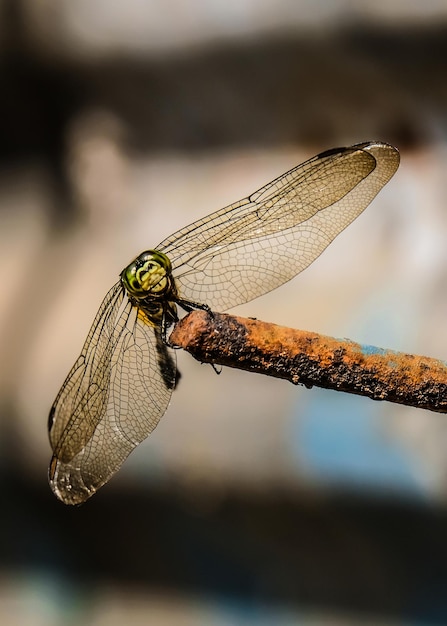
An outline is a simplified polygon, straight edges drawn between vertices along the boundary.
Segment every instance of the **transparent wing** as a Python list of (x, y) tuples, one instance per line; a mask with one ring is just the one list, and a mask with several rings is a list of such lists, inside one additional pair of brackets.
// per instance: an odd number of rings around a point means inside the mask
[(327, 151), (294, 168), (248, 197), (192, 224), (164, 240), (157, 248), (170, 258), (180, 297), (191, 301), (207, 303), (211, 308), (223, 310), (249, 301), (285, 283), (312, 263), (338, 234), (362, 212), (397, 170), (399, 163), (399, 152), (388, 144), (371, 142)]
[(117, 283), (105, 297), (92, 326), (81, 354), (68, 376), (50, 412), (49, 431), (53, 453), (49, 473), (50, 485), (56, 496), (67, 504), (77, 504), (85, 501), (117, 471), (132, 450), (151, 433), (166, 410), (175, 384), (176, 369), (174, 352), (162, 342), (160, 326), (152, 324), (143, 313), (133, 306), (124, 295), (121, 284)]

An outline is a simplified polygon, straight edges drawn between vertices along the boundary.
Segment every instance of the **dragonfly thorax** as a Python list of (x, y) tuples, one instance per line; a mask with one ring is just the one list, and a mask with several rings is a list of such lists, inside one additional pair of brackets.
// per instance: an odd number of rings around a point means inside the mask
[(148, 250), (139, 255), (134, 261), (125, 268), (121, 274), (121, 281), (130, 296), (136, 299), (144, 299), (151, 295), (157, 297), (165, 295), (172, 287), (171, 264), (169, 258), (164, 254), (155, 250)]

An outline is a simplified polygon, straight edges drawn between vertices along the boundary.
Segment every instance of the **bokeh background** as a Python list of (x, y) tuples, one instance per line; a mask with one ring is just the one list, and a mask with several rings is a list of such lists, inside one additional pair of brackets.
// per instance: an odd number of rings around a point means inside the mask
[(447, 625), (447, 422), (444, 416), (322, 390), (298, 388), (285, 382), (225, 369), (221, 375), (179, 353), (182, 378), (168, 411), (153, 435), (134, 452), (118, 475), (82, 508), (66, 508), (51, 495), (45, 476), (50, 453), (46, 429), (48, 410), (79, 350), (104, 294), (133, 256), (193, 220), (243, 197), (283, 172), (324, 149), (377, 138), (394, 144), (401, 150), (401, 169), (369, 208), (305, 273), (280, 289), (237, 310), (237, 314), (407, 352), (446, 358), (447, 180), (447, 5), (446, 0), (350, 2), (346, 0), (163, 0), (117, 2), (98, 0), (0, 0), (0, 266), (3, 272), (0, 306), (0, 622), (5, 625), (75, 624), (238, 625)]

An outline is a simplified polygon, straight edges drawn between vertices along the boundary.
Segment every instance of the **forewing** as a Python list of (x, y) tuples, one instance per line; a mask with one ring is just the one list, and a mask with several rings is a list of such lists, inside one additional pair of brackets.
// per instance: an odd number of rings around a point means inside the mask
[(124, 298), (121, 287), (118, 283), (105, 298), (86, 341), (83, 351), (69, 375), (56, 400), (50, 415), (50, 439), (53, 451), (49, 474), (50, 484), (55, 495), (67, 504), (79, 504), (95, 493), (120, 467), (131, 451), (151, 433), (166, 410), (175, 383), (176, 369), (174, 352), (162, 342), (160, 326), (151, 323), (145, 315)]
[(327, 151), (296, 167), (248, 197), (184, 228), (162, 242), (157, 248), (169, 256), (181, 298), (207, 304), (212, 308), (223, 310), (249, 301), (285, 283), (312, 263), (338, 234), (363, 211), (396, 171), (399, 163), (399, 152), (388, 144), (373, 142)]

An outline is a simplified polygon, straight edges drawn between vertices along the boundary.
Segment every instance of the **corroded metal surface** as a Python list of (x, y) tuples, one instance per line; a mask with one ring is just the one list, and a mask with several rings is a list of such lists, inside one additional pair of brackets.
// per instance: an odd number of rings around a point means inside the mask
[(360, 344), (346, 339), (337, 339), (306, 331), (292, 329), (256, 320), (202, 311), (194, 311), (178, 323), (170, 337), (172, 344), (183, 348), (200, 361), (223, 365), (286, 379), (295, 384), (302, 384), (309, 388), (316, 386), (366, 396), (375, 400), (384, 400), (440, 412), (447, 412), (447, 363), (443, 361)]

